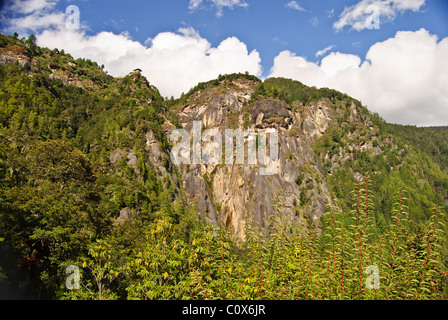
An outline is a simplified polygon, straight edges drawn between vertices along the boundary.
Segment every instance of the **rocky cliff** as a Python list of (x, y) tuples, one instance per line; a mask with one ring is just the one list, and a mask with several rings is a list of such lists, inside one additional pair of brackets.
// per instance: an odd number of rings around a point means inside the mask
[(317, 138), (326, 132), (334, 117), (334, 111), (329, 100), (325, 99), (309, 104), (306, 108), (293, 108), (283, 100), (271, 98), (260, 98), (250, 101), (259, 82), (241, 78), (230, 81), (224, 80), (212, 88), (197, 91), (188, 98), (187, 102), (174, 110), (183, 128), (190, 131), (194, 121), (201, 121), (203, 130), (216, 129), (223, 133), (228, 129), (242, 129), (245, 133), (245, 147), (247, 152), (248, 136), (247, 132), (257, 132), (262, 129), (276, 129), (278, 133), (278, 147), (279, 153), (278, 170), (272, 175), (261, 175), (259, 164), (218, 164), (180, 165), (179, 168), (188, 200), (197, 202), (199, 211), (209, 223), (224, 226), (240, 238), (244, 238), (244, 226), (247, 221), (253, 221), (264, 227), (276, 209), (289, 219), (303, 220), (310, 217), (317, 227), (319, 219), (323, 214), (329, 197), (328, 187), (323, 177), (323, 169), (311, 146)]
[[(158, 92), (137, 69), (122, 78), (111, 78), (93, 61), (82, 59), (75, 60), (68, 54), (41, 48), (31, 55), (25, 44), (17, 39), (0, 37), (0, 66), (15, 76), (22, 74), (40, 88), (48, 88), (49, 101), (59, 97), (53, 87), (62, 83), (71, 93), (63, 97), (71, 103), (61, 103), (61, 136), (68, 137), (78, 147), (88, 153), (98, 153), (107, 163), (100, 162), (98, 169), (106, 174), (115, 174), (125, 181), (118, 191), (109, 191), (117, 208), (114, 218), (124, 222), (140, 215), (152, 217), (153, 211), (159, 214), (168, 214), (162, 205), (174, 207), (173, 203), (178, 200), (188, 207), (197, 206), (199, 216), (209, 224), (224, 226), (237, 237), (244, 238), (245, 223), (253, 222), (266, 227), (274, 213), (280, 213), (291, 221), (308, 221), (318, 227), (332, 193), (346, 209), (350, 202), (350, 192), (354, 184), (370, 176), (378, 186), (374, 191), (378, 201), (375, 212), (378, 225), (384, 225), (388, 217), (384, 215), (394, 202), (389, 193), (399, 186), (410, 188), (416, 199), (410, 216), (424, 220), (430, 201), (448, 203), (446, 175), (417, 150), (403, 141), (379, 116), (371, 113), (358, 101), (332, 89), (308, 87), (299, 82), (281, 78), (262, 81), (250, 75), (227, 75), (198, 86), (179, 99), (170, 101), (162, 98)], [(213, 128), (225, 135), (225, 130), (242, 130), (245, 151), (243, 164), (222, 162), (217, 164), (181, 164), (176, 167), (170, 160), (168, 137), (177, 128), (192, 131), (194, 122), (199, 123), (202, 132)], [(259, 137), (262, 130), (275, 130), (278, 134), (278, 157), (273, 174), (264, 174), (265, 164), (249, 161), (249, 144)], [(26, 126), (32, 134), (48, 135), (43, 115), (36, 121), (32, 115)], [(446, 151), (437, 147), (444, 144), (438, 141), (436, 147), (426, 148), (430, 157)], [(416, 128), (410, 128), (408, 140), (422, 149), (414, 132)], [(69, 100), (73, 92), (85, 96), (85, 103)], [(41, 112), (51, 104), (41, 103), (34, 111)], [(123, 178), (128, 171), (123, 167), (127, 165), (134, 176)], [(12, 114), (4, 113), (3, 120), (5, 125)], [(76, 111), (67, 105), (76, 105)], [(271, 152), (268, 144), (266, 152)]]

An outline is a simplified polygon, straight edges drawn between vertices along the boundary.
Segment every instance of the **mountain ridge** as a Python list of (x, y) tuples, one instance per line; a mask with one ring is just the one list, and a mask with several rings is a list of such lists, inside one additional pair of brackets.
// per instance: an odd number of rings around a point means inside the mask
[[(63, 84), (90, 90), (97, 90), (101, 87), (93, 83), (100, 81), (102, 87), (115, 83), (114, 91), (125, 95), (146, 92), (150, 92), (148, 99), (139, 103), (151, 104), (155, 101), (158, 110), (165, 110), (163, 131), (166, 136), (174, 127), (186, 126), (181, 116), (186, 117), (186, 113), (174, 109), (179, 108), (185, 109), (191, 102), (200, 103), (201, 99), (212, 100), (215, 105), (211, 110), (206, 103), (205, 109), (208, 114), (206, 118), (202, 119), (204, 127), (213, 126), (217, 114), (221, 112), (219, 104), (228, 104), (227, 109), (231, 111), (231, 122), (225, 123), (229, 129), (238, 124), (241, 128), (255, 123), (261, 106), (271, 101), (286, 101), (285, 106), (278, 109), (276, 103), (264, 110), (269, 113), (275, 110), (285, 110), (278, 118), (284, 118), (291, 112), (296, 113), (300, 128), (296, 127), (291, 131), (302, 130), (302, 136), (311, 137), (309, 144), (314, 146), (314, 142), (326, 133), (337, 113), (343, 112), (347, 119), (339, 119), (344, 131), (344, 136), (335, 137), (336, 133), (333, 132), (333, 142), (348, 139), (354, 140), (353, 134), (360, 139), (359, 130), (364, 130), (363, 145), (359, 146), (353, 145), (349, 146), (350, 154), (355, 150), (367, 151), (373, 149), (373, 156), (377, 156), (385, 142), (380, 142), (377, 138), (379, 127), (387, 123), (375, 113), (371, 113), (357, 100), (335, 90), (323, 88), (308, 87), (297, 81), (279, 78), (268, 79), (263, 82), (249, 74), (237, 74), (220, 76), (216, 79), (201, 83), (178, 99), (165, 100), (166, 106), (158, 90), (147, 81), (138, 68), (124, 77), (115, 79), (105, 74), (95, 62), (79, 59), (75, 61), (71, 56), (59, 51), (39, 48), (33, 43), (33, 38), (23, 41), (9, 37), (7, 41), (3, 35), (3, 46), (0, 59), (4, 65), (15, 61), (32, 76), (41, 71), (51, 79), (60, 80)], [(345, 163), (350, 156), (339, 149), (339, 155), (336, 159), (334, 154), (326, 154), (321, 166), (332, 175), (339, 162)], [(246, 110), (244, 121), (238, 113), (243, 109), (254, 104), (263, 100), (248, 114)], [(332, 145), (330, 140), (318, 141), (317, 146), (322, 145), (328, 148)], [(353, 128), (347, 129), (358, 117), (358, 113), (362, 117)], [(211, 90), (215, 91), (215, 97), (208, 96), (204, 98), (202, 96)], [(398, 133), (403, 126), (388, 124)], [(105, 76), (99, 76), (89, 71), (89, 66)], [(89, 78), (96, 81), (83, 80), (82, 74), (89, 74)], [(38, 60), (42, 57), (50, 61), (45, 64)], [(240, 78), (248, 80), (246, 84), (242, 86)], [(361, 177), (360, 172), (354, 172), (353, 176)], [(314, 102), (320, 104), (312, 111)], [(275, 113), (266, 116), (275, 119)], [(331, 163), (331, 167), (326, 169), (325, 165)], [(268, 100), (258, 99), (265, 96)], [(82, 80), (73, 80), (80, 77)], [(235, 99), (230, 102), (225, 100)], [(424, 153), (430, 154), (431, 150)], [(222, 95), (224, 100), (220, 101)], [(270, 123), (275, 125), (275, 121)]]
[[(416, 225), (430, 221), (433, 203), (448, 207), (448, 176), (443, 156), (447, 154), (444, 129), (439, 129), (437, 137), (432, 129), (414, 129), (386, 123), (378, 114), (370, 112), (361, 102), (335, 90), (325, 88), (317, 89), (289, 79), (274, 78), (263, 81), (249, 74), (221, 75), (216, 79), (200, 83), (178, 99), (164, 99), (137, 68), (122, 78), (109, 77), (94, 61), (75, 59), (61, 51), (36, 47), (33, 38), (24, 41), (0, 35), (0, 125), (0, 168), (1, 204), (0, 228), (6, 230), (1, 254), (5, 261), (19, 261), (19, 271), (9, 263), (0, 266), (11, 279), (19, 279), (31, 287), (41, 287), (50, 296), (57, 291), (57, 262), (72, 260), (88, 253), (84, 243), (109, 236), (118, 248), (139, 248), (144, 226), (161, 218), (170, 219), (181, 239), (192, 239), (198, 221), (223, 227), (238, 239), (245, 239), (249, 224), (261, 225), (269, 234), (270, 219), (277, 214), (284, 216), (291, 225), (304, 224), (319, 232), (324, 226), (323, 216), (334, 199), (340, 211), (350, 211), (353, 187), (368, 179), (372, 185), (374, 231), (378, 236), (386, 231), (391, 221), (396, 192), (406, 188), (409, 193), (409, 217)], [(200, 121), (203, 129), (226, 129), (259, 130), (274, 128), (279, 136), (279, 172), (271, 176), (261, 176), (259, 165), (231, 165), (219, 164), (175, 165), (169, 155), (174, 143), (168, 138), (175, 129), (192, 130), (193, 121)], [(35, 270), (38, 275), (31, 280), (22, 280), (25, 270)], [(76, 244), (71, 253), (58, 250)], [(427, 140), (417, 138), (423, 131)]]

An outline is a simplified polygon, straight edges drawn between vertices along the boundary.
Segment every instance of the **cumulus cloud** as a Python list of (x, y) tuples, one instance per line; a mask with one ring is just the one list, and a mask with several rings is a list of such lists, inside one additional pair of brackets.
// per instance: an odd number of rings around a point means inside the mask
[(362, 0), (356, 4), (345, 8), (339, 17), (339, 20), (334, 23), (334, 29), (338, 31), (342, 30), (344, 27), (349, 26), (353, 29), (359, 31), (367, 28), (372, 23), (371, 19), (375, 17), (378, 18), (380, 23), (393, 21), (399, 13), (410, 10), (416, 12), (420, 10), (422, 6), (424, 6), (426, 0)]
[(202, 7), (204, 1), (210, 2), (216, 9), (216, 16), (221, 17), (223, 14), (223, 10), (224, 8), (228, 8), (232, 9), (235, 7), (248, 7), (248, 4), (243, 0), (190, 0), (189, 7), (190, 11), (194, 11)]
[[(270, 75), (295, 79), (312, 86), (334, 88), (357, 98), (388, 121), (397, 123), (423, 125), (447, 125), (448, 121), (448, 49), (448, 37), (441, 40), (424, 29), (413, 32), (399, 31), (393, 38), (374, 44), (363, 59), (355, 55), (336, 52), (329, 53), (331, 45), (315, 54), (323, 59), (317, 63), (311, 62), (289, 51), (283, 51), (274, 60)], [(18, 14), (0, 15), (2, 30), (19, 26), (36, 34), (38, 44), (45, 47), (64, 49), (75, 57), (88, 58), (104, 65), (106, 70), (113, 76), (122, 76), (139, 67), (152, 84), (159, 88), (162, 95), (178, 97), (182, 92), (186, 92), (197, 83), (215, 78), (220, 74), (246, 71), (260, 77), (262, 72), (260, 56), (256, 49), (250, 52), (245, 44), (235, 37), (226, 38), (215, 48), (193, 28), (181, 28), (175, 32), (163, 32), (151, 37), (143, 44), (132, 39), (128, 33), (116, 34), (109, 32), (88, 35), (81, 30), (68, 30), (65, 25), (65, 15), (55, 9), (56, 0), (9, 0), (3, 11), (16, 10)], [(396, 13), (402, 10), (419, 10), (424, 0), (395, 1), (383, 0), (385, 4), (392, 4)], [(231, 8), (245, 2), (237, 0), (213, 0), (218, 5)], [(190, 5), (197, 8), (204, 0), (191, 0)], [(380, 0), (369, 0), (371, 4)]]
[(7, 0), (4, 5), (4, 9), (0, 16), (0, 21), (3, 26), (3, 31), (23, 33), (30, 29), (35, 30), (39, 30), (61, 26), (65, 23), (65, 13), (55, 11), (54, 8), (58, 1), (56, 0)]
[(299, 11), (307, 11), (302, 7), (295, 1), (290, 1), (284, 5), (286, 6), (284, 7), (291, 9)]
[(140, 68), (149, 81), (158, 88), (163, 96), (169, 96), (179, 97), (182, 92), (186, 92), (199, 82), (207, 81), (215, 78), (220, 74), (239, 72), (248, 72), (257, 76), (261, 76), (261, 60), (259, 54), (256, 50), (249, 52), (246, 45), (235, 37), (230, 37), (224, 40), (216, 47), (212, 47), (208, 41), (200, 36), (198, 32), (192, 28), (181, 28), (176, 32), (164, 32), (157, 35), (148, 42), (148, 47), (132, 39), (126, 34), (117, 35), (110, 32), (104, 32), (91, 36), (71, 30), (46, 30), (37, 36), (37, 43), (42, 46), (50, 48), (63, 48), (75, 58), (79, 57), (88, 58), (104, 65), (106, 70), (113, 76), (124, 76), (135, 68)]
[(448, 54), (448, 37), (441, 40), (424, 29), (413, 32), (407, 31), (396, 32), (396, 36), (385, 41), (376, 43), (369, 49), (364, 62), (356, 55), (333, 52), (323, 58), (320, 64), (309, 61), (289, 51), (283, 51), (276, 57), (269, 77), (285, 77), (297, 80), (312, 86), (333, 88), (346, 93), (360, 100), (372, 110), (377, 112), (389, 122), (404, 124), (425, 125), (448, 125), (448, 62), (446, 58)]
[(34, 12), (52, 8), (58, 2), (54, 0), (25, 0), (19, 1), (15, 0), (13, 1), (9, 1), (10, 3), (10, 9), (17, 12), (26, 14)]
[[(75, 58), (87, 58), (104, 65), (109, 74), (119, 77), (126, 75), (135, 68), (140, 68), (149, 81), (158, 88), (163, 96), (171, 96), (178, 97), (199, 82), (207, 81), (219, 77), (217, 75), (238, 72), (247, 72), (261, 77), (261, 60), (259, 54), (256, 50), (249, 52), (247, 46), (237, 38), (231, 37), (224, 40), (215, 48), (193, 28), (181, 28), (175, 32), (163, 32), (147, 39), (144, 44), (133, 40), (128, 33), (116, 34), (109, 32), (103, 32), (93, 35), (88, 35), (81, 29), (67, 29), (66, 24), (67, 15), (54, 9), (59, 0), (8, 0), (5, 9), (9, 15), (3, 14), (0, 18), (4, 30), (15, 31), (34, 32), (37, 38), (37, 44), (43, 47), (63, 49)], [(214, 3), (219, 12), (225, 7), (246, 6), (245, 2), (240, 0), (207, 0)], [(203, 0), (190, 0), (191, 9), (197, 8)]]

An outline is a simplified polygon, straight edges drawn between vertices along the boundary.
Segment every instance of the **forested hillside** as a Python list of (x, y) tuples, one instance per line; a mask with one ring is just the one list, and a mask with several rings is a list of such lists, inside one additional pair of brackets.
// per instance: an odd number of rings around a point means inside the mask
[(448, 127), (430, 127), (418, 128), (414, 126), (402, 126), (389, 124), (391, 132), (392, 133), (403, 138), (403, 140), (415, 146), (415, 147), (429, 155), (433, 161), (439, 164), (442, 169), (448, 170)]
[[(177, 100), (164, 98), (137, 69), (122, 78), (111, 77), (94, 61), (72, 58), (68, 52), (37, 47), (33, 36), (21, 40), (0, 34), (0, 298), (37, 299), (447, 299), (448, 238), (445, 213), (448, 207), (448, 130), (397, 126), (387, 123), (356, 100), (335, 90), (311, 88), (296, 81), (278, 78), (262, 81), (248, 74), (223, 75), (206, 83), (201, 83)], [(277, 126), (280, 131), (281, 174), (262, 180), (255, 169), (236, 168), (228, 190), (220, 184), (229, 169), (223, 165), (212, 167), (176, 166), (170, 159), (169, 133), (196, 119), (203, 121), (204, 128)], [(68, 266), (75, 266), (80, 273), (80, 287), (67, 287)], [(365, 287), (371, 272), (365, 272), (369, 266), (377, 269), (379, 286)], [(257, 206), (266, 194), (272, 194), (271, 208)]]

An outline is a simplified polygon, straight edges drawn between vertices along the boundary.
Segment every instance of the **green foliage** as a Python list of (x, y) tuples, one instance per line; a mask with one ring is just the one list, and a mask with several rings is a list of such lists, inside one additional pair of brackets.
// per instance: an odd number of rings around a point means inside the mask
[(390, 131), (392, 133), (399, 136), (408, 143), (423, 151), (444, 169), (448, 169), (448, 132), (447, 128), (427, 127), (418, 128), (414, 126), (404, 126), (393, 124), (388, 124), (387, 127)]
[(25, 42), (26, 45), (29, 51), (30, 56), (34, 56), (36, 53), (36, 36), (35, 38), (34, 34), (30, 34), (28, 38)]
[[(324, 177), (333, 193), (318, 231), (302, 208), (313, 199), (307, 196), (321, 177), (306, 179), (303, 173), (296, 181), (301, 197), (293, 202), (297, 221), (292, 224), (289, 218), (281, 215), (282, 199), (277, 199), (275, 213), (261, 226), (246, 218), (245, 242), (238, 241), (223, 229), (207, 226), (198, 219), (197, 207), (184, 199), (182, 177), (169, 159), (170, 146), (163, 128), (166, 119), (179, 128), (180, 124), (175, 114), (166, 110), (186, 101), (199, 90), (236, 85), (234, 80), (245, 79), (261, 83), (252, 99), (260, 95), (282, 99), (291, 104), (299, 100), (303, 105), (322, 98), (329, 99), (337, 113), (335, 124), (312, 146), (321, 158), (326, 173), (333, 168), (323, 160), (327, 154), (331, 157), (347, 146), (349, 132), (356, 143), (371, 130), (344, 123), (351, 110), (342, 106), (353, 102), (360, 112), (368, 114), (359, 102), (333, 90), (310, 88), (298, 82), (285, 79), (269, 79), (263, 82), (248, 74), (225, 75), (197, 86), (179, 100), (165, 101), (138, 71), (118, 79), (108, 76), (98, 64), (87, 59), (74, 60), (69, 54), (36, 46), (34, 36), (23, 41), (0, 34), (0, 51), (22, 55), (31, 61), (22, 67), (16, 62), (0, 68), (0, 286), (20, 298), (69, 299), (437, 299), (445, 297), (443, 289), (447, 259), (444, 208), (439, 207), (447, 197), (448, 180), (444, 165), (445, 131), (424, 131), (426, 136), (433, 135), (428, 146), (412, 137), (412, 129), (392, 127), (375, 137), (374, 147), (382, 148), (383, 154), (375, 157), (367, 152), (353, 151), (350, 160)], [(73, 291), (65, 287), (65, 269), (72, 264), (81, 269), (81, 288)], [(380, 272), (380, 290), (366, 290), (366, 266), (376, 265)], [(353, 172), (362, 172), (371, 178), (353, 188)], [(148, 133), (152, 133), (159, 148), (148, 157)], [(369, 115), (375, 126), (382, 129), (387, 127), (377, 115)], [(204, 179), (213, 201), (213, 183), (206, 173)], [(65, 84), (57, 76), (78, 79), (74, 86)], [(388, 133), (394, 133), (393, 143), (387, 146)], [(218, 213), (224, 207), (216, 203)]]
[[(348, 211), (341, 211), (335, 199), (331, 199), (324, 217), (321, 234), (304, 222), (293, 226), (278, 212), (266, 222), (267, 230), (247, 219), (246, 238), (244, 242), (238, 242), (222, 229), (203, 227), (194, 232), (190, 240), (179, 239), (174, 225), (165, 219), (155, 221), (144, 230), (144, 241), (137, 246), (126, 248), (126, 252), (108, 243), (104, 243), (103, 255), (91, 253), (84, 263), (84, 277), (86, 284), (78, 291), (69, 293), (67, 298), (98, 298), (117, 297), (129, 299), (269, 299), (308, 299), (336, 299), (377, 299), (381, 300), (422, 299), (444, 299), (444, 283), (446, 279), (439, 243), (444, 237), (443, 231), (445, 218), (440, 208), (434, 208), (431, 220), (424, 224), (414, 225), (418, 232), (410, 232), (407, 225), (412, 223), (408, 218), (405, 193), (402, 189), (397, 193), (396, 202), (391, 213), (393, 223), (380, 235), (375, 234), (375, 219), (372, 209), (370, 182), (357, 184), (352, 193), (352, 208)], [(365, 271), (369, 267), (378, 270), (378, 274)], [(277, 199), (277, 208), (282, 207), (282, 199)], [(90, 285), (91, 278), (96, 285)], [(376, 274), (379, 282), (374, 282)], [(94, 244), (98, 251), (100, 245)]]
[(319, 89), (315, 87), (309, 87), (298, 81), (282, 78), (270, 78), (261, 83), (252, 98), (254, 100), (260, 95), (282, 99), (283, 100), (290, 104), (296, 101), (300, 101), (302, 104), (306, 104), (310, 102), (319, 100), (323, 98), (327, 98), (331, 100), (336, 100), (343, 101), (344, 99), (348, 99), (348, 96), (332, 89), (324, 88)]
[(191, 88), (187, 94), (182, 94), (180, 98), (175, 101), (171, 101), (170, 105), (180, 105), (185, 104), (192, 95), (197, 92), (210, 88), (218, 87), (222, 83), (224, 83), (231, 86), (233, 81), (239, 79), (245, 79), (257, 82), (262, 82), (255, 76), (251, 75), (247, 73), (232, 73), (234, 74), (219, 75), (218, 79), (214, 79), (207, 82), (202, 82), (196, 85), (195, 87)]
[[(165, 217), (176, 223), (176, 230), (187, 240), (195, 222), (191, 205), (186, 208), (174, 182), (158, 175), (146, 155), (146, 134), (151, 130), (158, 141), (162, 155), (168, 151), (170, 146), (162, 130), (164, 101), (157, 90), (140, 75), (132, 74), (122, 79), (113, 79), (101, 71), (97, 64), (87, 60), (73, 60), (70, 55), (36, 47), (32, 69), (33, 76), (28, 75), (29, 70), (14, 63), (0, 67), (0, 233), (4, 240), (0, 244), (0, 274), (7, 291), (13, 291), (18, 297), (41, 298), (59, 298), (65, 276), (61, 270), (86, 256), (94, 254), (91, 244), (104, 239), (118, 228), (112, 225), (122, 208), (128, 207), (139, 213), (135, 219), (143, 226), (157, 217)], [(99, 84), (99, 87), (78, 87), (64, 84), (59, 80), (50, 78), (45, 67), (50, 64), (58, 67), (57, 72), (66, 72), (87, 83)], [(1, 50), (23, 49), (25, 55), (26, 45), (32, 49), (33, 37), (27, 43), (1, 35)], [(133, 148), (138, 160), (135, 167), (121, 157), (114, 166), (109, 157), (114, 152)], [(170, 174), (173, 167), (167, 163), (166, 170)], [(97, 280), (90, 282), (97, 287)]]

